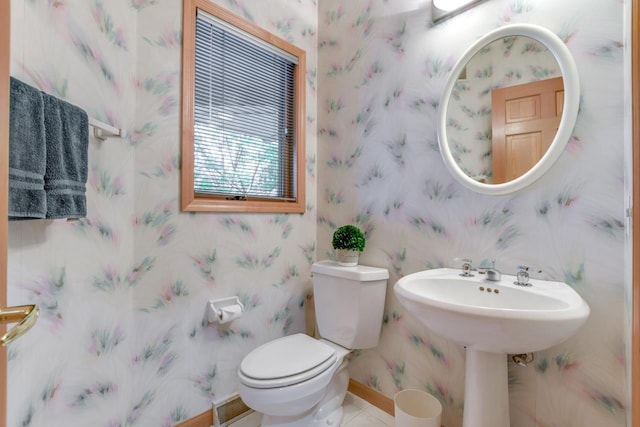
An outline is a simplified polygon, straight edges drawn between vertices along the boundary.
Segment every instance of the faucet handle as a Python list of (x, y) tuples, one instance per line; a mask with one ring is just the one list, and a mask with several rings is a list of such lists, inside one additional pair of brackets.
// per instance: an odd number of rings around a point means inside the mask
[(462, 262), (462, 272), (460, 275), (464, 277), (472, 277), (473, 275), (472, 273), (471, 275), (472, 265), (472, 261), (471, 259), (463, 258), (454, 258), (454, 261), (457, 261)]
[(529, 274), (529, 266), (520, 265), (519, 264), (518, 269), (516, 276), (517, 280), (513, 283), (519, 286), (532, 286), (529, 282), (530, 275)]

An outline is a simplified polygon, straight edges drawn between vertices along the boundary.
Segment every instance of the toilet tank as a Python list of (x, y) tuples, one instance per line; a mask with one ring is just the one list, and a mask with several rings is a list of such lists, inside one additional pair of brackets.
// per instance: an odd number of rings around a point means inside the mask
[(377, 346), (381, 329), (389, 273), (387, 269), (360, 265), (353, 267), (344, 267), (333, 261), (327, 260), (314, 263), (311, 269), (313, 281), (315, 312), (320, 336), (325, 339), (349, 349), (365, 349)]

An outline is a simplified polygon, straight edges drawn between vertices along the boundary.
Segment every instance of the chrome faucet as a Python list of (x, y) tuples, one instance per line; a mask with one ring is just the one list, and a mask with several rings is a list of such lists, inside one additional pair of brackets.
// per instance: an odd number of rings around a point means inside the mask
[(492, 266), (488, 268), (485, 269), (486, 275), (486, 280), (496, 282), (501, 280), (501, 272), (495, 268), (495, 259), (492, 259)]
[(495, 267), (495, 259), (491, 259), (491, 267), (478, 267), (478, 270), (480, 274), (486, 274), (486, 280), (496, 282), (501, 280), (502, 276), (501, 272), (497, 269)]
[(518, 270), (516, 276), (516, 281), (512, 283), (516, 284), (515, 285), (527, 287), (532, 286), (529, 282), (530, 275), (529, 274), (529, 268), (530, 267), (521, 265), (522, 266), (518, 266)]

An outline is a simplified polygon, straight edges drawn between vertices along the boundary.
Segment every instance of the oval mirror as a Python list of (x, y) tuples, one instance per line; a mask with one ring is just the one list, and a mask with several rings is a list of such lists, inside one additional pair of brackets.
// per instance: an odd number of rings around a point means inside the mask
[(522, 189), (542, 176), (559, 157), (572, 134), (579, 107), (579, 79), (576, 66), (570, 52), (560, 38), (546, 28), (525, 24), (513, 24), (496, 29), (480, 39), (465, 52), (453, 69), (445, 87), (439, 108), (438, 121), (438, 141), (445, 164), (456, 179), (469, 188), (484, 194), (507, 194)]

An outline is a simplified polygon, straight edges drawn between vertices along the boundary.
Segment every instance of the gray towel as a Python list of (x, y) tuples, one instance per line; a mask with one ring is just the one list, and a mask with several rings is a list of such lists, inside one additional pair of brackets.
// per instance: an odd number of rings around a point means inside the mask
[(44, 179), (46, 164), (46, 149), (43, 104), (43, 99), (40, 91), (12, 77), (10, 81), (10, 113), (9, 126), (10, 130), (9, 151), (9, 177), (8, 214), (10, 220), (45, 218), (46, 212), (46, 199), (44, 187)]
[(46, 157), (45, 186), (47, 208), (46, 217), (50, 219), (65, 218), (78, 218), (86, 216), (86, 185), (88, 170), (88, 117), (85, 111), (71, 104), (47, 94), (43, 92), (44, 106), (44, 116), (46, 136)]

